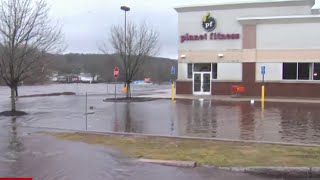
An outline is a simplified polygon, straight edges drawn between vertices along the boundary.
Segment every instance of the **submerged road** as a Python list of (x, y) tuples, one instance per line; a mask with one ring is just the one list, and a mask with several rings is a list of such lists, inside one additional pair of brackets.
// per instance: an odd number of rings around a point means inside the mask
[(219, 170), (215, 170), (208, 168), (181, 168), (141, 163), (133, 159), (128, 159), (115, 150), (104, 146), (92, 145), (80, 142), (62, 141), (50, 136), (35, 133), (23, 136), (22, 138), (15, 141), (11, 141), (5, 146), (6, 138), (1, 138), (1, 149), (7, 151), (2, 153), (0, 161), (0, 177), (31, 177), (35, 180), (70, 180), (74, 179), (79, 180), (160, 180), (248, 180), (265, 180), (274, 178), (269, 178), (239, 173), (230, 172)]

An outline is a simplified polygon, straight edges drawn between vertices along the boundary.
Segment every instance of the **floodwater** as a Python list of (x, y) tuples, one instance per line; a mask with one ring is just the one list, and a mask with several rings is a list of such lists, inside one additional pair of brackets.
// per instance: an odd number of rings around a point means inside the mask
[[(98, 84), (57, 84), (59, 85), (35, 86), (26, 86), (20, 87), (20, 95), (26, 95), (70, 91), (77, 92), (75, 96), (20, 98), (17, 102), (17, 108), (30, 114), (22, 117), (0, 117), (0, 177), (31, 177), (36, 180), (62, 180), (77, 179), (82, 180), (93, 179), (124, 180), (128, 179), (137, 180), (161, 179), (180, 180), (220, 180), (224, 179), (237, 180), (256, 180), (273, 179), (244, 174), (204, 168), (197, 168), (193, 169), (170, 167), (140, 163), (135, 160), (124, 157), (118, 152), (107, 147), (92, 145), (80, 142), (61, 141), (39, 132), (44, 130), (60, 128), (60, 129), (101, 131), (124, 132), (178, 136), (213, 137), (235, 139), (266, 140), (271, 141), (314, 143), (320, 144), (320, 138), (319, 105), (278, 103), (267, 103), (263, 115), (258, 105), (251, 105), (247, 102), (221, 102), (205, 100), (177, 100), (174, 104), (169, 100), (158, 100), (143, 102), (115, 102), (102, 102), (105, 97), (114, 97), (114, 85)], [(150, 86), (134, 86), (134, 95), (170, 93), (170, 85), (152, 85)], [(0, 86), (0, 111), (7, 110), (10, 106), (9, 89)], [(118, 96), (122, 96), (120, 84), (118, 90)], [(86, 91), (89, 96), (86, 101), (85, 95)], [(87, 110), (85, 104), (87, 100)]]
[(270, 180), (275, 178), (261, 177), (257, 176), (220, 170), (215, 170), (211, 168), (185, 168), (169, 167), (144, 163), (141, 163), (133, 159), (129, 159), (122, 156), (119, 152), (107, 147), (86, 144), (81, 142), (61, 141), (45, 135), (36, 133), (24, 134), (19, 134), (14, 128), (7, 136), (1, 136), (0, 143), (0, 177), (31, 177), (35, 180), (69, 180), (73, 179), (82, 180), (148, 180), (161, 180), (165, 179), (176, 180), (222, 180), (226, 179), (233, 180)]
[[(179, 136), (210, 137), (233, 139), (254, 140), (281, 142), (312, 143), (320, 145), (320, 104), (282, 103), (266, 103), (264, 113), (262, 113), (259, 103), (251, 106), (250, 102), (223, 102), (207, 100), (177, 100), (174, 104), (169, 100), (158, 100), (142, 102), (120, 102), (116, 103), (110, 102), (102, 102), (105, 97), (113, 97), (114, 85), (98, 84), (58, 84), (60, 85), (36, 86), (24, 86), (20, 88), (21, 95), (27, 95), (39, 93), (44, 93), (68, 91), (77, 92), (76, 96), (41, 97), (31, 98), (20, 98), (17, 103), (18, 109), (26, 111), (29, 115), (17, 118), (17, 124), (22, 127), (49, 128), (56, 128), (78, 130), (85, 130), (105, 132), (128, 132), (148, 134)], [(134, 95), (157, 93), (170, 93), (170, 85), (158, 85), (138, 86), (134, 87)], [(0, 90), (0, 110), (8, 109), (10, 104), (9, 91), (3, 87)], [(10, 123), (8, 118), (0, 117), (2, 124)], [(85, 102), (86, 104), (85, 92), (88, 92), (87, 105), (87, 115), (85, 114), (86, 110)], [(123, 96), (121, 89), (119, 85), (118, 90), (118, 96)]]

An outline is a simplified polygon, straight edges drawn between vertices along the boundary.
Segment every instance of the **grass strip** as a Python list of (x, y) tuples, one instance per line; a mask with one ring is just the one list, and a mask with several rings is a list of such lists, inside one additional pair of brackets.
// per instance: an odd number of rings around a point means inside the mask
[(226, 142), (206, 140), (194, 140), (174, 138), (135, 136), (107, 135), (102, 135), (82, 133), (49, 133), (57, 138), (62, 140), (79, 141), (91, 144), (105, 145), (116, 149), (128, 156), (134, 158), (142, 158), (168, 160), (195, 161), (201, 164), (226, 167), (233, 166), (239, 166), (243, 167), (254, 166), (279, 166), (294, 167), (307, 166), (309, 167), (320, 166), (320, 147), (309, 147), (285, 145), (277, 145), (235, 142)]

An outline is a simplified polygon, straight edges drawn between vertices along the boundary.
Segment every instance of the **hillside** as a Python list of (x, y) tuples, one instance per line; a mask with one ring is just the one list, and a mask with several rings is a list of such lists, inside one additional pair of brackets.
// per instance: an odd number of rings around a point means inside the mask
[[(64, 55), (55, 55), (52, 59), (50, 66), (50, 69), (59, 73), (60, 74), (67, 74), (84, 72), (86, 73), (90, 73), (93, 75), (99, 75), (102, 81), (113, 81), (113, 70), (115, 66), (120, 66), (120, 76), (119, 81), (123, 80), (123, 70), (121, 67), (121, 60), (115, 55), (93, 54), (66, 54)], [(134, 80), (141, 80), (145, 77), (151, 77), (152, 81), (157, 82), (170, 81), (171, 78), (176, 78), (176, 76), (172, 77), (170, 74), (170, 70), (173, 65), (177, 68), (177, 61), (172, 59), (153, 57), (149, 57), (141, 67)]]

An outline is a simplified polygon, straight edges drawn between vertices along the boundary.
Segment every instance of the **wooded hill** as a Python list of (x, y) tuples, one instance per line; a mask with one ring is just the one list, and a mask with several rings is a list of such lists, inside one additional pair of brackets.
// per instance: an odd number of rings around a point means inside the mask
[[(113, 70), (116, 65), (120, 68), (120, 73), (119, 82), (124, 77), (121, 60), (115, 55), (95, 54), (66, 54), (64, 55), (56, 55), (51, 59), (50, 69), (59, 73), (59, 75), (83, 73), (90, 73), (94, 76), (99, 75), (101, 81), (114, 81), (113, 74)], [(177, 75), (173, 76), (171, 74), (171, 67), (175, 66), (177, 71), (177, 60), (170, 59), (164, 58), (153, 57), (149, 57), (141, 67), (139, 72), (135, 76), (134, 80), (142, 80), (146, 77), (151, 78), (153, 82), (163, 82), (170, 81), (173, 77), (175, 80)]]

